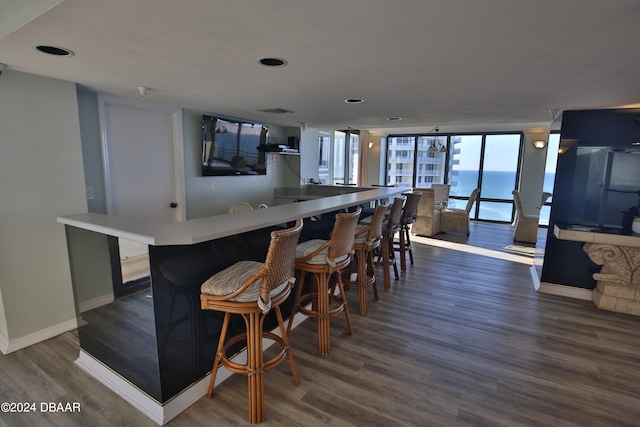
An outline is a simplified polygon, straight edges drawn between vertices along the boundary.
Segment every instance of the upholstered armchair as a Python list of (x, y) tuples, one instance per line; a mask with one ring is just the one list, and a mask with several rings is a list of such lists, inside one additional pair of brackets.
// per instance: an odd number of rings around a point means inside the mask
[(435, 204), (436, 199), (434, 188), (414, 188), (413, 192), (421, 192), (422, 196), (419, 201), (417, 213), (415, 222), (411, 225), (411, 234), (427, 237), (431, 237), (440, 232), (440, 207)]
[(465, 209), (460, 209), (446, 208), (441, 211), (440, 220), (440, 231), (445, 232), (453, 232), (466, 234), (468, 236), (470, 233), (470, 226), (469, 213), (480, 192), (479, 187), (473, 190), (470, 196)]
[[(531, 243), (535, 244), (537, 240), (539, 215), (525, 215), (523, 210), (519, 192), (514, 190), (512, 193), (514, 197), (514, 201), (516, 209), (516, 218), (514, 224), (514, 233), (513, 240), (517, 242)], [(544, 193), (542, 199), (543, 204), (550, 195), (550, 193)]]
[(449, 199), (450, 185), (448, 184), (432, 184), (431, 188), (434, 190), (435, 194), (435, 198), (436, 204), (441, 202), (445, 202)]

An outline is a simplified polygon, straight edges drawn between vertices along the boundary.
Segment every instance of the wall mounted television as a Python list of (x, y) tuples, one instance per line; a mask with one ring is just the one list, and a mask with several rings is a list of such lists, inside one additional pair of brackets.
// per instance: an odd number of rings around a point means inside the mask
[(221, 118), (207, 115), (203, 115), (202, 120), (202, 176), (232, 176), (255, 175), (266, 175), (266, 148), (268, 143), (268, 127), (261, 124)]

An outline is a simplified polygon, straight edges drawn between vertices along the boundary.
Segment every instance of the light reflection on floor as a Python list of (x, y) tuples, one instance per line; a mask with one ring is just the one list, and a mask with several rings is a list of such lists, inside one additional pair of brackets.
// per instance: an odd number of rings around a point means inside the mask
[(449, 241), (418, 236), (411, 236), (412, 243), (418, 243), (442, 248), (452, 250), (495, 258), (529, 265), (533, 265), (533, 256), (529, 254), (522, 254), (515, 251), (509, 251), (505, 247), (504, 251), (493, 250), (472, 245), (468, 243), (460, 243)]

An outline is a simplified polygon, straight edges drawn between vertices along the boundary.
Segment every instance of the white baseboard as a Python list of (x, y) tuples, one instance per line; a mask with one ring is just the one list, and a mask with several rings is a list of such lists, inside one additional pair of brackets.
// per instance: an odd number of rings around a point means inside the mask
[[(135, 386), (102, 363), (84, 351), (80, 350), (79, 356), (75, 363), (81, 368), (138, 410), (158, 424), (163, 426), (168, 421), (165, 416), (165, 407)], [(170, 408), (168, 403), (166, 409)]]
[(67, 321), (16, 339), (10, 340), (0, 334), (0, 349), (3, 354), (11, 353), (38, 343), (62, 334), (78, 327), (77, 319), (74, 318)]
[(592, 301), (592, 290), (588, 289), (571, 286), (561, 285), (542, 282), (541, 281), (539, 289), (537, 289), (538, 292), (548, 294), (566, 297), (583, 300)]
[(84, 313), (85, 312), (114, 302), (114, 293), (109, 294), (105, 295), (85, 301), (80, 303), (78, 308), (80, 313)]
[(539, 292), (541, 284), (538, 276), (536, 267), (535, 265), (530, 267), (530, 273), (532, 277), (532, 281), (534, 285), (534, 289)]
[(4, 353), (2, 354), (6, 354), (8, 353), (9, 341), (7, 337), (5, 337), (1, 332), (0, 334), (0, 352)]
[[(81, 349), (79, 356), (75, 363), (93, 377), (159, 425), (166, 424), (201, 398), (206, 395), (210, 379), (210, 374), (196, 382), (168, 401), (163, 405), (108, 367)], [(216, 387), (232, 375), (232, 371), (222, 368), (217, 373), (215, 385)], [(240, 364), (246, 362), (246, 350), (236, 355), (233, 359)], [(308, 318), (300, 315), (293, 320), (292, 329)], [(265, 349), (275, 342), (264, 338), (263, 343)], [(280, 336), (279, 328), (277, 327), (272, 332)]]

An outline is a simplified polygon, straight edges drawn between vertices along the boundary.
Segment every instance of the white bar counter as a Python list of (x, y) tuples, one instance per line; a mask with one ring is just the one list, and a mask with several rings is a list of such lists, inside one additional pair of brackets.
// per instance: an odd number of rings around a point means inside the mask
[(138, 220), (95, 213), (76, 214), (58, 217), (58, 222), (67, 225), (103, 234), (127, 239), (153, 246), (178, 245), (190, 245), (272, 226), (337, 210), (351, 206), (362, 204), (379, 199), (390, 198), (404, 191), (400, 188), (392, 187), (382, 187), (369, 190), (320, 198), (245, 212), (219, 215), (180, 222), (159, 224)]
[[(300, 218), (309, 218), (382, 199), (392, 198), (404, 190), (397, 188), (381, 187), (238, 213), (219, 215), (180, 222), (160, 224), (95, 213), (60, 216), (58, 222), (65, 225), (77, 312), (80, 354), (76, 363), (135, 407), (160, 424), (166, 423), (205, 394), (222, 319), (222, 313), (200, 310), (200, 285), (211, 275), (242, 259), (265, 257), (271, 231)], [(118, 242), (119, 237), (148, 245), (149, 274), (124, 290)], [(304, 222), (309, 233), (329, 233), (333, 224), (328, 220), (308, 221)], [(231, 319), (231, 326), (237, 334), (244, 324)], [(287, 301), (283, 306), (283, 314), (288, 315), (293, 302)], [(266, 319), (265, 328), (275, 327), (272, 320)], [(218, 374), (217, 383), (226, 376)]]

